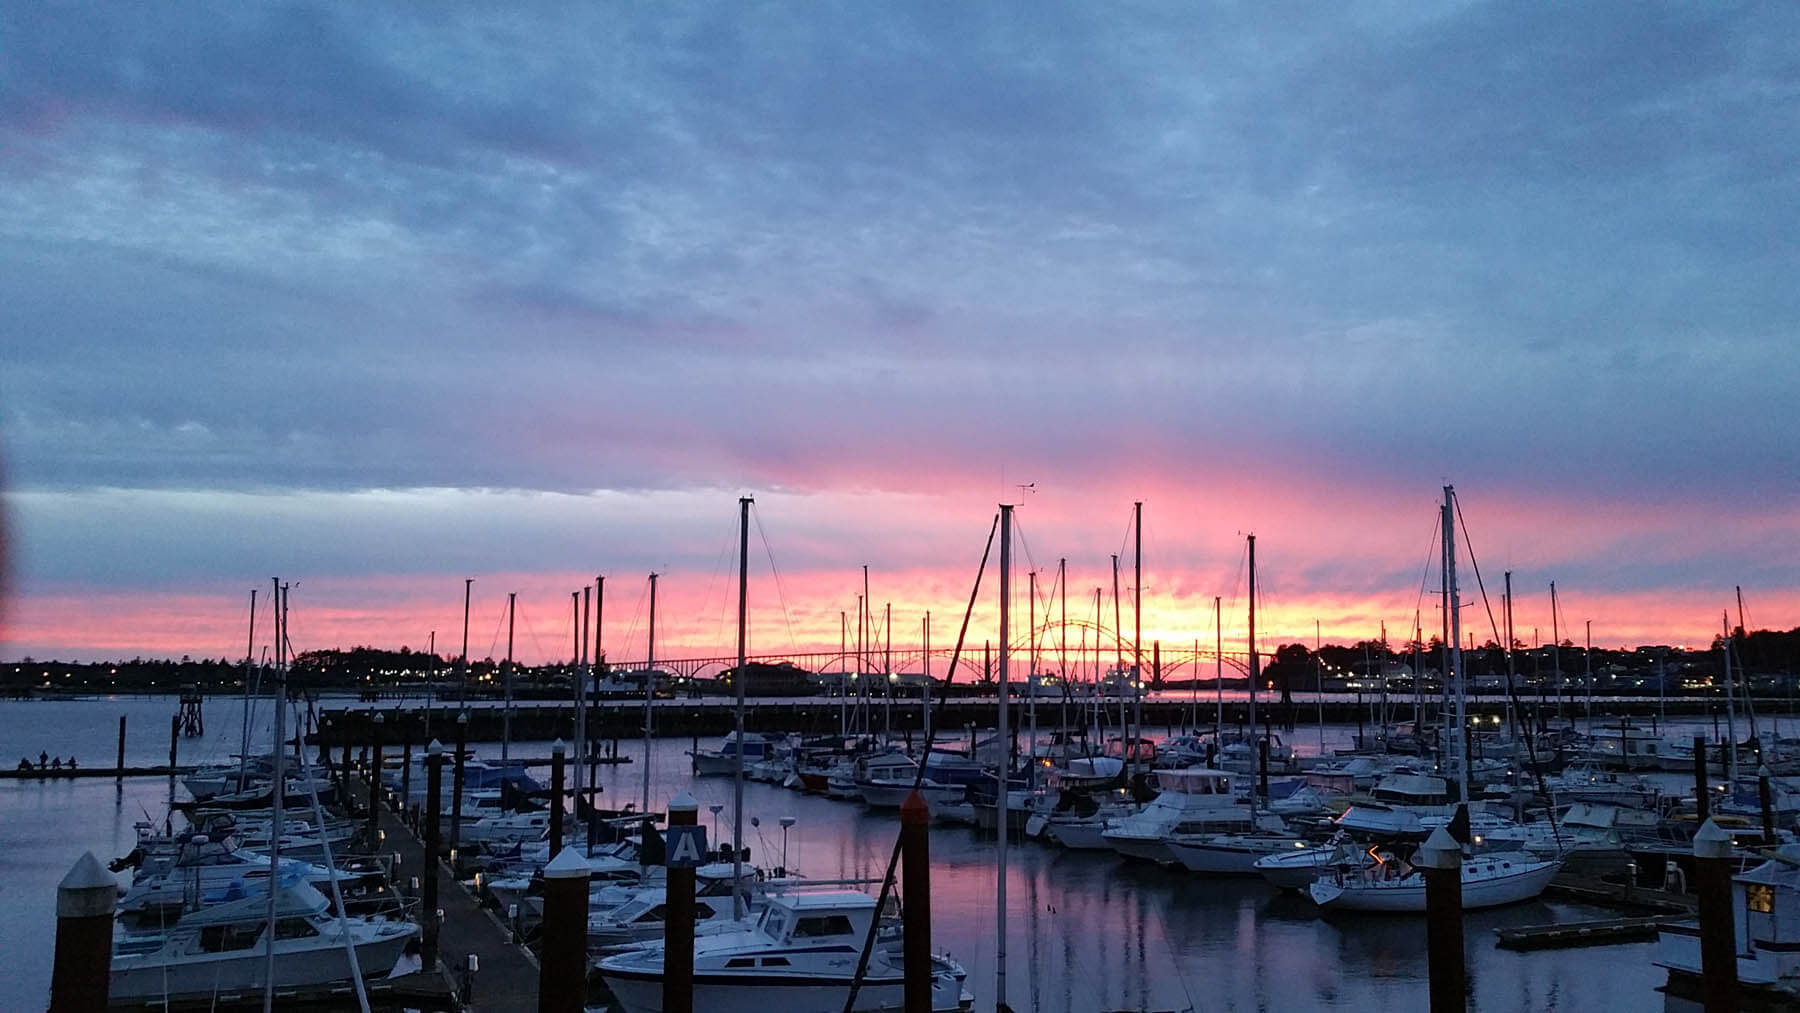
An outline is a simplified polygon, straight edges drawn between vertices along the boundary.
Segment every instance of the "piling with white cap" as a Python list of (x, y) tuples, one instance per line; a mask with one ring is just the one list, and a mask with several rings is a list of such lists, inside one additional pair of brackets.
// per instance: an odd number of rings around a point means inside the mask
[(1466, 1010), (1466, 972), (1462, 910), (1462, 846), (1442, 827), (1438, 827), (1415, 853), (1411, 863), (1420, 870), (1425, 881), (1430, 1008), (1434, 1013)]
[(578, 849), (563, 849), (543, 868), (544, 898), (539, 986), (539, 1013), (581, 1013), (586, 1003), (587, 957), (586, 953), (590, 868)]
[(1705, 1010), (1709, 1013), (1728, 1013), (1737, 1009), (1737, 976), (1735, 924), (1731, 894), (1731, 871), (1734, 849), (1732, 837), (1709, 818), (1702, 825), (1693, 838), (1694, 880), (1697, 895)]
[(85, 852), (60, 882), (57, 893), (57, 922), (49, 1013), (73, 1013), (105, 1009), (108, 1003), (114, 915), (119, 894), (117, 880), (91, 852)]

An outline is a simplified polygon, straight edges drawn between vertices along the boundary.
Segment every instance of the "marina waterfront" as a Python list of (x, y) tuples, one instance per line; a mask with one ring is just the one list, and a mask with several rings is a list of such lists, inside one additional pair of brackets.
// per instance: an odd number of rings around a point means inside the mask
[[(1423, 1008), (1427, 995), (1425, 929), (1422, 918), (1319, 914), (1311, 902), (1249, 879), (1207, 879), (1120, 861), (1115, 855), (1072, 852), (1029, 843), (1013, 847), (1009, 865), (1008, 1000), (1019, 1010), (1176, 1009), (1216, 1010)], [(0, 985), (0, 1010), (41, 1009), (48, 994), (56, 883), (85, 849), (108, 861), (132, 848), (135, 821), (163, 819), (169, 787), (165, 779), (137, 777), (116, 786), (111, 779), (0, 780), (0, 946), (12, 969)], [(1487, 1011), (1662, 1009), (1664, 972), (1652, 965), (1655, 943), (1523, 953), (1495, 948), (1496, 928), (1606, 917), (1611, 912), (1554, 899), (1468, 914), (1465, 924), (1472, 1009)], [(796, 818), (786, 837), (787, 863), (811, 878), (878, 878), (898, 830), (893, 816), (757, 783), (745, 789), (746, 840), (757, 864), (777, 864), (784, 845), (780, 817)], [(0, 703), (0, 743), (13, 754), (75, 754), (86, 767), (111, 762), (120, 715), (128, 718), (127, 765), (166, 762), (174, 697), (100, 698)], [(963, 826), (932, 828), (934, 944), (964, 963), (977, 1010), (994, 1008), (994, 839)], [(693, 779), (685, 739), (657, 739), (650, 748), (651, 798), (656, 808), (681, 791), (693, 793), (709, 823), (708, 806), (721, 804), (720, 829), (729, 830), (730, 779)], [(238, 700), (215, 696), (206, 705), (206, 735), (178, 742), (181, 764), (222, 761), (238, 750), (241, 712)], [(642, 744), (626, 740), (619, 750), (635, 762), (599, 769), (603, 806), (621, 807), (642, 792)], [(1354, 727), (1325, 726), (1326, 747), (1347, 746)], [(1302, 751), (1318, 749), (1316, 730), (1303, 728), (1289, 738)], [(513, 743), (514, 755), (546, 756), (549, 742)], [(254, 738), (267, 739), (267, 702), (260, 702)], [(498, 756), (498, 743), (474, 744), (483, 755)], [(320, 701), (323, 707), (359, 706), (346, 698)]]

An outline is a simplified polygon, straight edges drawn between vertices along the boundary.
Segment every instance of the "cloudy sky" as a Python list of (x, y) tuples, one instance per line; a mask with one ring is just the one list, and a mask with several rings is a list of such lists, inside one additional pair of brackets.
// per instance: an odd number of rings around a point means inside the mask
[[(1132, 586), (1131, 503), (1144, 501), (1144, 639), (1210, 640), (1215, 595), (1242, 639), (1244, 533), (1256, 533), (1268, 638), (1357, 638), (1438, 623), (1429, 573), (1440, 487), (1455, 483), (1488, 593), (1513, 570), (1521, 635), (1550, 637), (1549, 582), (1558, 582), (1563, 630), (1592, 621), (1596, 643), (1704, 642), (1741, 584), (1751, 627), (1800, 625), (1800, 476), (1794, 384), (1800, 370), (1800, 8), (1782, 4), (590, 4), (542, 17), (475, 6), (15, 5), (0, 36), (0, 439), (10, 560), (0, 656), (242, 655), (248, 592), (276, 574), (292, 581), (296, 647), (448, 644), (461, 637), (463, 578), (474, 577), (470, 653), (501, 654), (506, 592), (519, 592), (523, 659), (567, 656), (570, 590), (606, 574), (608, 654), (643, 655), (648, 572), (659, 571), (658, 653), (728, 653), (737, 496), (753, 494), (752, 649), (834, 646), (869, 565), (871, 601), (892, 606), (895, 643), (951, 639), (998, 501), (1019, 502), (1019, 575), (1068, 559), (1069, 612), (1088, 614), (1118, 552)], [(975, 636), (994, 635), (990, 583)]]

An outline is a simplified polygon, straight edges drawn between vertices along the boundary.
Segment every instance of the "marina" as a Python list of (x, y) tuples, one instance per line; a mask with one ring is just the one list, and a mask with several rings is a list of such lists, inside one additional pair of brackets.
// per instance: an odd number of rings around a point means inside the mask
[[(1205, 877), (1022, 839), (1013, 847), (1007, 878), (1020, 915), (1008, 926), (1009, 949), (1024, 970), (1015, 969), (1014, 1008), (1254, 1009), (1288, 999), (1302, 1008), (1350, 1008), (1412, 990), (1423, 1000), (1426, 977), (1421, 924), (1392, 916), (1319, 916), (1309, 900), (1254, 879)], [(1663, 978), (1641, 918), (1679, 919), (1682, 906), (1621, 921), (1631, 905), (1658, 903), (1649, 875), (1635, 893), (1621, 886), (1554, 885), (1538, 900), (1467, 915), (1467, 950), (1475, 1008), (1495, 1010), (1556, 1008), (1637, 1009), (1661, 1005)], [(92, 846), (103, 859), (129, 852), (133, 825), (166, 801), (166, 778), (142, 777), (122, 781), (9, 782), (4, 797), (9, 817), (41, 812), (98, 833), (32, 842), (29, 818), (6, 819), (9, 853), (24, 856), (9, 892), (29, 903), (0, 922), (8, 947), (44, 947), (55, 883), (72, 840), (101, 838)], [(752, 839), (752, 864), (784, 862), (815, 879), (876, 880), (897, 823), (892, 813), (753, 781), (745, 786), (745, 811), (764, 814)], [(940, 824), (932, 830), (935, 941), (971, 969), (967, 985), (978, 1005), (989, 1001), (994, 838), (973, 828)], [(536, 969), (509, 936), (505, 908), (483, 907), (470, 865), (458, 887), (446, 867), (439, 902), (445, 909), (442, 982), (434, 993), (446, 1001), (460, 983), (457, 962), (477, 954), (476, 994), (489, 1005), (536, 988)], [(635, 762), (598, 768), (597, 796), (618, 805), (637, 798), (646, 754), (655, 798), (690, 792), (706, 807), (730, 805), (730, 779), (694, 775), (686, 739), (656, 739), (645, 755), (641, 742), (621, 741), (620, 754)], [(80, 728), (105, 730), (117, 711), (147, 714), (172, 705), (164, 698), (0, 703), (0, 718), (14, 735), (23, 723), (65, 728), (84, 751)], [(1570, 935), (1607, 921), (1605, 948), (1537, 949), (1514, 956), (1494, 944), (1501, 938), (1531, 939), (1539, 926), (1568, 926)], [(236, 748), (225, 705), (209, 736), (181, 741), (184, 767), (221, 759)], [(398, 875), (405, 893), (423, 855), (416, 837), (385, 810), (380, 824), (390, 849), (402, 852)], [(1323, 735), (1333, 748), (1349, 748), (1354, 728), (1327, 725)], [(550, 742), (514, 743), (518, 754), (536, 760), (550, 755)], [(45, 981), (28, 993), (6, 996), (5, 1006), (42, 1002)], [(532, 764), (533, 775), (546, 782), (550, 771)], [(133, 754), (161, 748), (131, 743)], [(354, 709), (359, 701), (343, 698), (334, 705)]]

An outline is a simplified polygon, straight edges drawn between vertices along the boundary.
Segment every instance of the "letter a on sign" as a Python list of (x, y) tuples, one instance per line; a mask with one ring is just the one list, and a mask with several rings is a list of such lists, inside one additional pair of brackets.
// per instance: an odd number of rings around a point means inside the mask
[(705, 827), (697, 826), (671, 826), (667, 828), (667, 851), (666, 866), (670, 868), (692, 868), (703, 864), (707, 851)]

